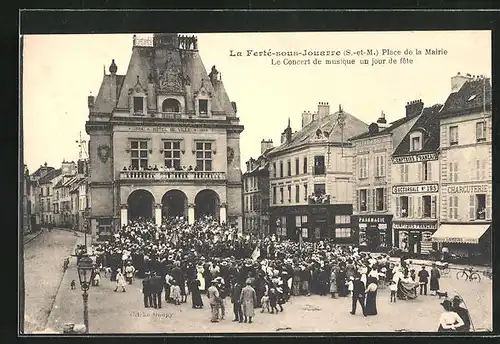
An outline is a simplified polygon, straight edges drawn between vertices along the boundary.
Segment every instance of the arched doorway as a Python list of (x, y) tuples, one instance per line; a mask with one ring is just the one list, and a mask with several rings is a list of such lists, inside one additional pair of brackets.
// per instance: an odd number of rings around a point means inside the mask
[(187, 218), (188, 214), (187, 213), (188, 203), (187, 196), (182, 191), (178, 190), (168, 190), (164, 195), (161, 200), (162, 206), (162, 217), (167, 217), (167, 218), (179, 216)]
[(175, 113), (180, 112), (180, 106), (179, 102), (175, 99), (167, 99), (163, 101), (162, 106), (162, 112), (173, 112)]
[(146, 219), (152, 219), (154, 215), (153, 212), (154, 196), (149, 192), (145, 190), (135, 190), (129, 195), (127, 203), (128, 205), (128, 216), (129, 220), (136, 220), (140, 217)]
[(201, 191), (196, 195), (195, 200), (195, 218), (198, 219), (208, 215), (213, 217), (219, 219), (220, 202), (218, 194), (212, 190), (206, 189)]

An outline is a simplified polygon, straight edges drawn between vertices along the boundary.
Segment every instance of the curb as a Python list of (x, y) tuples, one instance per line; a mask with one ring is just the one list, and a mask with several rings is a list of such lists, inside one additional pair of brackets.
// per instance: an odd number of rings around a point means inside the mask
[(32, 237), (26, 240), (24, 240), (23, 245), (25, 245), (30, 242), (32, 241), (43, 233), (43, 230), (39, 230), (41, 231), (38, 231), (38, 233)]

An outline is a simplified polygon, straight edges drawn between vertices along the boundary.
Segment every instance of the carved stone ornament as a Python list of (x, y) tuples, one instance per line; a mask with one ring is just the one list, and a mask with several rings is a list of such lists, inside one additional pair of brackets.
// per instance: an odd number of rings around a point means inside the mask
[(161, 91), (177, 92), (182, 91), (183, 85), (183, 80), (184, 78), (179, 67), (175, 63), (173, 55), (169, 54), (166, 61), (165, 66), (163, 70), (158, 71), (159, 79), (159, 87)]
[(105, 144), (101, 144), (103, 145), (99, 145), (97, 150), (97, 154), (100, 160), (105, 164), (110, 156), (110, 152), (111, 152), (109, 145)]
[(230, 164), (231, 164), (234, 159), (234, 149), (230, 147), (227, 147), (227, 163)]

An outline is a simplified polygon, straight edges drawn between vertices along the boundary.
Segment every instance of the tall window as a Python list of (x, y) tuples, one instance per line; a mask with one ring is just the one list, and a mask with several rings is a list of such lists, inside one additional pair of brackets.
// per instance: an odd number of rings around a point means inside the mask
[(359, 179), (367, 178), (368, 176), (368, 158), (366, 157), (360, 157), (358, 161), (359, 167)]
[(133, 101), (134, 109), (134, 113), (143, 113), (144, 109), (143, 103), (144, 101), (143, 97), (134, 97)]
[(165, 167), (169, 168), (173, 168), (177, 170), (181, 169), (180, 159), (180, 155), (181, 151), (180, 146), (180, 141), (165, 141), (164, 144), (164, 161)]
[(408, 182), (408, 164), (401, 164), (400, 166), (401, 178), (401, 182)]
[(449, 212), (448, 212), (450, 220), (451, 219), (458, 219), (458, 196), (450, 196), (448, 206)]
[(308, 184), (304, 184), (304, 198), (307, 199), (308, 193)]
[(300, 187), (301, 186), (297, 185), (295, 187), (295, 201), (296, 203), (300, 203)]
[(477, 142), (484, 141), (486, 140), (486, 121), (476, 122), (476, 138)]
[(148, 142), (144, 140), (145, 141), (141, 141), (135, 140), (131, 142), (131, 164), (133, 169), (138, 169), (142, 168), (144, 169), (148, 167)]
[(282, 237), (286, 237), (287, 233), (287, 225), (286, 216), (281, 216), (280, 219), (280, 226), (278, 229), (277, 234)]
[(212, 171), (212, 143), (208, 142), (197, 142), (196, 145), (196, 167), (198, 171)]
[(291, 185), (289, 185), (287, 186), (288, 196), (288, 203), (291, 203)]
[(325, 161), (324, 156), (315, 156), (314, 159), (314, 174), (317, 175), (321, 175), (325, 174)]
[(291, 170), (292, 172), (291, 164), (291, 160), (288, 160), (287, 163), (287, 176), (291, 176)]
[(280, 203), (283, 203), (284, 201), (284, 192), (283, 187), (280, 187)]
[(486, 219), (486, 195), (484, 194), (477, 194), (473, 195), (470, 195), (470, 219), (475, 219), (482, 220)]
[(359, 207), (360, 211), (367, 211), (367, 190), (365, 189), (361, 189), (363, 190), (359, 190)]
[(381, 156), (376, 156), (376, 160), (375, 158), (376, 164), (376, 177), (381, 177), (385, 176), (385, 160), (383, 155), (379, 155)]
[(296, 158), (295, 161), (295, 174), (298, 175), (300, 174), (299, 169), (299, 158)]
[(396, 213), (399, 213), (401, 217), (408, 217), (410, 212), (409, 209), (409, 200), (408, 196), (402, 196), (398, 198), (396, 198), (397, 205), (396, 203)]
[(422, 149), (421, 144), (421, 135), (420, 133), (416, 133), (411, 136), (410, 149), (410, 151), (419, 151)]
[(199, 100), (199, 113), (200, 115), (204, 115), (208, 114), (208, 100)]
[(424, 181), (428, 181), (432, 180), (431, 167), (432, 166), (430, 161), (427, 161), (422, 163), (422, 171), (423, 179)]
[(450, 162), (449, 165), (449, 181), (454, 182), (458, 181), (458, 162)]
[(280, 161), (280, 178), (283, 178), (284, 174), (284, 170), (283, 172), (284, 168), (283, 161)]
[(277, 176), (277, 166), (275, 161), (273, 164), (273, 175), (275, 179)]
[(307, 157), (304, 157), (303, 164), (303, 173), (306, 174), (308, 173), (307, 162)]
[(476, 160), (476, 164), (475, 169), (476, 173), (475, 174), (475, 179), (478, 180), (482, 180), (486, 179), (486, 160)]
[(277, 188), (275, 187), (273, 187), (273, 204), (277, 204)]
[(458, 143), (458, 126), (450, 126), (449, 129), (450, 145), (457, 145)]
[(385, 192), (384, 188), (377, 188), (376, 191), (376, 209), (377, 211), (381, 211), (385, 210)]
[(296, 223), (296, 227), (298, 232), (303, 238), (307, 238), (308, 236), (307, 219), (307, 215), (303, 216), (297, 216), (295, 217)]
[(421, 217), (428, 218), (432, 217), (432, 197), (430, 196), (422, 196), (422, 209), (423, 212)]

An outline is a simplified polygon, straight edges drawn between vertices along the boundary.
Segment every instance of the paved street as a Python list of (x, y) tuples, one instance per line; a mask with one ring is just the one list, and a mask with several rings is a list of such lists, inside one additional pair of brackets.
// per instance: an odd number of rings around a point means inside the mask
[(44, 329), (46, 323), (55, 298), (57, 294), (59, 285), (63, 274), (62, 267), (63, 259), (71, 254), (78, 239), (72, 232), (59, 230), (54, 229), (51, 233), (45, 231), (24, 246), (24, 254), (25, 264), (24, 268), (26, 293), (25, 297), (25, 333), (30, 333)]
[[(102, 285), (89, 291), (89, 316), (91, 333), (175, 333), (274, 332), (278, 331), (289, 332), (370, 332), (407, 330), (408, 331), (435, 331), (438, 326), (438, 320), (442, 310), (437, 296), (420, 296), (414, 301), (399, 301), (395, 304), (389, 303), (389, 293), (387, 289), (379, 289), (377, 304), (379, 315), (365, 318), (360, 314), (349, 315), (351, 300), (347, 298), (335, 299), (320, 296), (302, 297), (292, 297), (291, 301), (284, 305), (285, 312), (277, 314), (260, 314), (258, 309), (254, 324), (240, 324), (231, 322), (232, 316), (230, 300), (226, 300), (230, 312), (226, 320), (215, 324), (209, 322), (210, 310), (207, 298), (203, 296), (205, 306), (203, 310), (192, 309), (190, 296), (187, 303), (177, 306), (169, 304), (158, 310), (143, 308), (140, 280), (136, 280), (133, 285), (128, 287), (126, 292), (113, 292), (114, 286), (108, 279), (101, 279)], [(455, 290), (463, 296), (470, 310), (474, 326), (478, 329), (492, 328), (492, 281), (485, 278), (478, 284), (459, 281), (452, 275), (441, 279), (441, 289), (446, 290), (451, 294)], [(65, 322), (83, 323), (83, 309), (80, 289), (70, 291), (70, 280), (78, 280), (76, 269), (72, 267), (65, 276), (52, 313), (46, 326), (61, 332)]]

